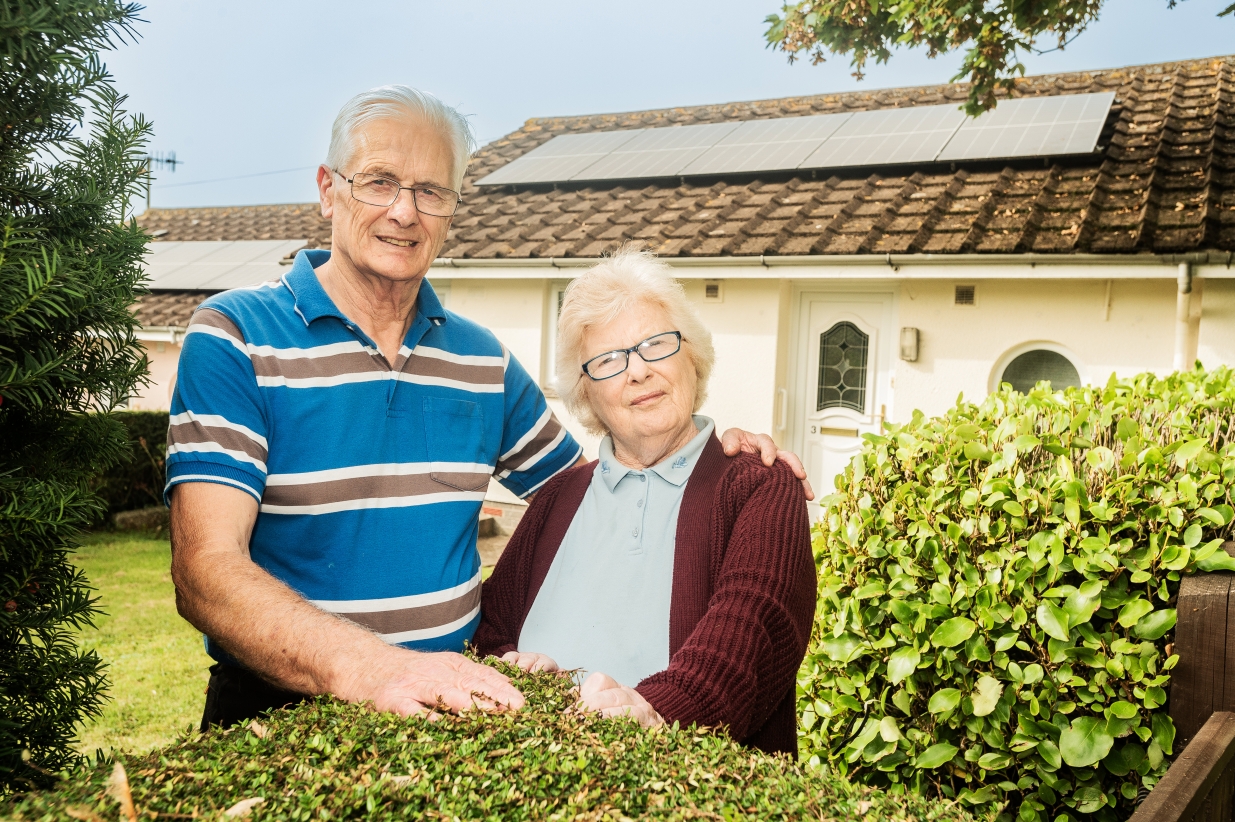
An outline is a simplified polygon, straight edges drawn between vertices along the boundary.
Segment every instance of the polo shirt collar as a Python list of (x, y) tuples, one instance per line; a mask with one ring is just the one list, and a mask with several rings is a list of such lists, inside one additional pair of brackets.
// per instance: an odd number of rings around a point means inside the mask
[[(687, 482), (698, 460), (715, 429), (714, 420), (701, 415), (694, 415), (692, 418), (699, 433), (681, 449), (647, 470), (654, 472), (664, 480), (676, 486), (682, 486)], [(600, 444), (598, 470), (602, 480), (611, 493), (615, 491), (617, 486), (626, 475), (637, 471), (620, 463), (614, 456), (612, 437), (606, 436)]]
[[(293, 294), (297, 311), (307, 325), (323, 317), (334, 317), (344, 322), (350, 321), (335, 305), (318, 280), (315, 269), (329, 260), (331, 252), (323, 249), (304, 249), (296, 255), (290, 271), (283, 276), (283, 282)], [(445, 310), (427, 279), (422, 281), (417, 298), (417, 315), (428, 318), (435, 325), (442, 325), (447, 319)]]

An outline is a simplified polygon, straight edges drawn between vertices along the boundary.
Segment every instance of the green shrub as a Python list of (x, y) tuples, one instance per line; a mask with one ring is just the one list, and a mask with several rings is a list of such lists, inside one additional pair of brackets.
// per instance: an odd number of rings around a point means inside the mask
[(165, 482), (166, 439), (169, 416), (167, 411), (126, 411), (113, 416), (125, 425), (129, 446), (127, 459), (101, 474), (94, 483), (94, 490), (106, 507), (108, 515), (162, 504), (162, 494)]
[(105, 680), (101, 660), (77, 647), (79, 633), (96, 611), (89, 584), (70, 559), (76, 536), (97, 520), (101, 507), (89, 489), (91, 479), (120, 459), (126, 447), (123, 429), (109, 414), (145, 379), (146, 363), (130, 308), (141, 279), (146, 235), (126, 213), (143, 180), (143, 144), (149, 129), (142, 118), (128, 116), (97, 54), (129, 36), (140, 8), (120, 0), (9, 1), (0, 10), (0, 229), (0, 792), (44, 781), (44, 772), (59, 770), (77, 758), (71, 747), (80, 721), (98, 712)]
[(961, 401), (944, 416), (888, 426), (884, 436), (873, 436), (843, 474), (815, 538), (821, 585), (815, 636), (800, 676), (804, 756), (872, 786), (953, 797), (1027, 819), (1125, 818), (1166, 768), (1175, 732), (1166, 711), (1175, 598), (1182, 574), (1235, 567), (1219, 545), (1232, 531), (1231, 487), (1235, 485), (1235, 374), (1224, 368), (1156, 378), (1151, 375), (1056, 393), (1041, 385), (1026, 396), (1004, 389), (977, 406)]
[[(817, 776), (784, 759), (753, 752), (711, 732), (668, 727), (646, 732), (633, 722), (571, 712), (570, 681), (550, 674), (516, 675), (515, 681), (528, 697), (528, 707), (516, 714), (447, 716), (437, 721), (401, 718), (322, 698), (294, 709), (275, 712), (258, 725), (190, 737), (144, 756), (124, 758), (133, 803), (140, 818), (212, 818), (246, 800), (261, 798), (252, 818), (286, 820), (327, 818), (480, 820), (664, 818), (769, 819), (968, 820), (959, 805), (916, 797), (897, 797), (855, 786), (837, 775)], [(56, 792), (34, 795), (0, 808), (0, 816), (23, 822), (60, 819), (122, 818), (106, 787), (114, 766), (104, 761), (70, 776)]]

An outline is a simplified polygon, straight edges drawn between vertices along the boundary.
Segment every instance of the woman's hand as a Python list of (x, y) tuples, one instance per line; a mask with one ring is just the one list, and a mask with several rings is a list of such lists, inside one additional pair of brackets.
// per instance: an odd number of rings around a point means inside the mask
[(559, 670), (557, 663), (547, 655), (531, 652), (510, 651), (502, 656), (501, 660), (512, 664), (525, 671), (532, 672), (539, 672), (543, 671), (554, 672)]
[(663, 724), (664, 720), (648, 702), (634, 689), (620, 684), (604, 673), (594, 672), (586, 679), (580, 689), (579, 708), (589, 712), (597, 712), (606, 717), (615, 717), (628, 716), (637, 720), (644, 727), (651, 727)]

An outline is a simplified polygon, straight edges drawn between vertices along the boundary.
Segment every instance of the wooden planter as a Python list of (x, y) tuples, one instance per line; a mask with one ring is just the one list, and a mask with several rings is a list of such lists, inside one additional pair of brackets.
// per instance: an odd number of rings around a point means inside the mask
[[(1177, 604), (1177, 620), (1173, 651), (1181, 656), (1171, 678), (1169, 712), (1176, 726), (1175, 750), (1181, 752), (1129, 822), (1231, 822), (1235, 816), (1235, 637), (1235, 573), (1208, 573), (1185, 578), (1181, 583)], [(1227, 552), (1235, 557), (1235, 540), (1222, 545)]]

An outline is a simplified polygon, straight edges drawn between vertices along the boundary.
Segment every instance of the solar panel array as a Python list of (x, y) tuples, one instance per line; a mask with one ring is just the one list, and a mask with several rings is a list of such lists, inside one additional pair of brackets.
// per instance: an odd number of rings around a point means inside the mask
[(557, 136), (478, 181), (477, 185), (633, 179), (747, 172), (817, 169), (1085, 154), (1094, 150), (1115, 95), (1104, 93), (1002, 100), (994, 111), (972, 119), (950, 104), (837, 114)]

